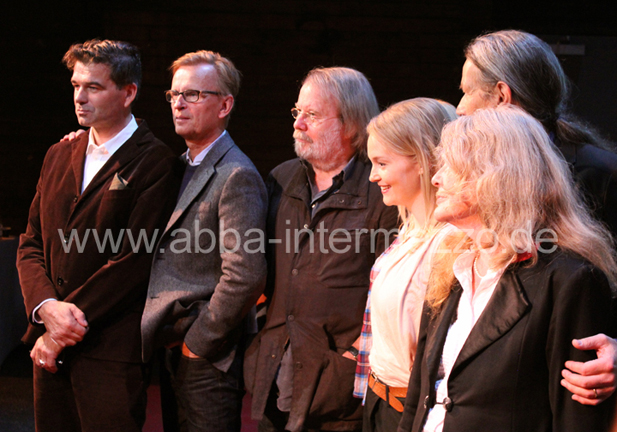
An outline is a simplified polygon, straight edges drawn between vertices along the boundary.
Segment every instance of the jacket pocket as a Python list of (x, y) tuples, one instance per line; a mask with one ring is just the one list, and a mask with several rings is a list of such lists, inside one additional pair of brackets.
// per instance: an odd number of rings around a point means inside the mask
[(354, 287), (367, 288), (370, 282), (370, 270), (374, 262), (374, 252), (371, 252), (371, 235), (368, 230), (358, 229), (335, 229), (326, 233), (323, 237), (323, 241), (320, 245), (319, 267), (317, 273), (318, 278), (327, 288), (345, 288)]
[[(96, 225), (98, 229), (111, 229), (115, 231), (119, 228), (123, 228), (127, 227), (129, 218), (132, 212), (135, 191), (132, 189), (125, 189), (121, 190), (106, 190), (101, 199), (97, 214)], [(139, 233), (131, 233), (135, 236)]]
[(359, 420), (361, 417), (361, 400), (353, 397), (354, 381), (355, 377), (356, 361), (348, 359), (332, 350), (328, 350), (325, 354), (323, 367), (317, 384), (315, 394), (309, 412), (309, 417), (319, 417), (331, 420)]

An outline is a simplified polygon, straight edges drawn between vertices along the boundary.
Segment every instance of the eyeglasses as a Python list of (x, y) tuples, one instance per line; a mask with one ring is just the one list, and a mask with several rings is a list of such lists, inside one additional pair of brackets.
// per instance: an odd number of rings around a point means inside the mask
[(192, 90), (190, 89), (183, 92), (179, 92), (174, 90), (169, 90), (165, 91), (165, 95), (167, 102), (171, 103), (175, 102), (180, 95), (182, 95), (185, 101), (189, 103), (194, 103), (199, 101), (201, 95), (208, 95), (206, 94), (215, 95), (222, 95), (222, 93), (220, 92), (204, 90), (203, 91), (197, 90)]
[(303, 115), (305, 116), (305, 122), (310, 125), (311, 125), (330, 119), (340, 118), (340, 116), (330, 117), (319, 117), (314, 113), (309, 111), (307, 112), (295, 107), (291, 109), (291, 114), (294, 119), (297, 119)]

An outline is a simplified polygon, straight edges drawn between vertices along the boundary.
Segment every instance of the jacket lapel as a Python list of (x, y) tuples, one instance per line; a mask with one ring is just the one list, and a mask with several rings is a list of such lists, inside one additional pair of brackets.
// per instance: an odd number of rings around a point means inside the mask
[[(116, 173), (125, 165), (137, 157), (141, 151), (140, 144), (145, 133), (144, 127), (146, 122), (140, 119), (138, 128), (133, 134), (110, 158), (96, 174), (83, 192), (83, 198), (94, 191)], [(86, 137), (86, 147), (87, 145), (87, 135), (83, 135)], [(82, 165), (82, 177), (83, 175), (83, 163)], [(85, 147), (84, 149), (84, 158), (85, 156)], [(79, 186), (81, 189), (81, 180)], [(130, 179), (124, 179), (128, 181)]]
[(81, 196), (81, 188), (83, 180), (83, 175), (85, 160), (87, 144), (88, 144), (88, 134), (83, 134), (72, 143), (71, 156), (71, 164), (74, 176), (76, 183), (75, 188), (75, 192), (76, 196)]
[(525, 296), (524, 291), (518, 279), (509, 268), (503, 275), (485, 309), (476, 323), (460, 352), (452, 369), (452, 374), (469, 359), (484, 349), (511, 329), (522, 317), (530, 306)]
[(209, 181), (216, 171), (215, 167), (223, 156), (235, 145), (228, 132), (208, 153), (201, 163), (180, 197), (178, 198), (176, 206), (165, 229), (165, 233), (173, 226), (183, 213), (187, 210)]
[(462, 289), (458, 283), (454, 287), (443, 308), (443, 311), (431, 322), (427, 340), (427, 345), (426, 349), (427, 355), (427, 363), (429, 375), (431, 382), (435, 382), (441, 361), (443, 348), (450, 326), (455, 319), (460, 298), (462, 293)]
[[(121, 146), (97, 173), (83, 192), (83, 196), (86, 196), (91, 193), (108, 180), (112, 176), (116, 173), (121, 170), (121, 168), (136, 157), (139, 153), (139, 149), (135, 142), (131, 139)], [(128, 181), (130, 179), (124, 179)]]
[(298, 162), (302, 165), (302, 169), (297, 170), (293, 176), (283, 188), (283, 193), (290, 197), (302, 200), (306, 204), (307, 208), (310, 207), (311, 197), (311, 192), (310, 185), (308, 185), (307, 172), (307, 168), (304, 161)]

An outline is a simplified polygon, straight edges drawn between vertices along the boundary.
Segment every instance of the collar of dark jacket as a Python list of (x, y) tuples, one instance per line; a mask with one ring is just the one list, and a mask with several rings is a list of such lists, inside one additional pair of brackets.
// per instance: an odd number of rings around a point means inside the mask
[(136, 158), (139, 153), (143, 151), (142, 146), (152, 141), (151, 133), (145, 120), (135, 118), (138, 126), (138, 127), (127, 141), (121, 145), (118, 149), (98, 172), (84, 191), (80, 192), (83, 179), (84, 166), (88, 142), (89, 130), (72, 141), (70, 143), (72, 150), (71, 162), (76, 180), (76, 189), (77, 195), (87, 196), (94, 190), (112, 174), (117, 172), (125, 165)]
[[(356, 159), (352, 167), (346, 167), (343, 176), (343, 182), (340, 189), (327, 198), (322, 205), (325, 208), (358, 209), (367, 207), (367, 199), (369, 182), (368, 178), (370, 173), (371, 168), (369, 164), (360, 160)], [(311, 194), (307, 174), (310, 164), (303, 160), (297, 160), (301, 167), (295, 172), (287, 185), (283, 190), (283, 194), (293, 198), (300, 199), (309, 203)]]

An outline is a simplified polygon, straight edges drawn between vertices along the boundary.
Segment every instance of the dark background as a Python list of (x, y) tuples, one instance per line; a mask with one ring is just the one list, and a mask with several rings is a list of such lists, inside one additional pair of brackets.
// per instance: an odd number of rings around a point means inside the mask
[(2, 7), (2, 23), (0, 27), (2, 103), (0, 107), (0, 220), (14, 235), (24, 231), (42, 160), (49, 146), (78, 127), (73, 110), (70, 74), (60, 62), (69, 45), (95, 37), (131, 41), (141, 49), (144, 69), (142, 91), (133, 113), (148, 120), (149, 127), (179, 155), (184, 149), (184, 141), (174, 134), (170, 110), (162, 95), (170, 85), (169, 63), (184, 53), (201, 49), (214, 50), (231, 59), (243, 73), (244, 80), (229, 127), (232, 137), (256, 164), (263, 176), (278, 163), (293, 157), (291, 108), (296, 100), (299, 84), (304, 75), (315, 66), (348, 66), (362, 71), (370, 79), (382, 108), (401, 100), (419, 96), (435, 97), (457, 104), (461, 94), (458, 88), (465, 44), (482, 32), (515, 27), (538, 35), (550, 43), (584, 46), (584, 55), (560, 56), (574, 84), (573, 111), (600, 128), (611, 139), (617, 138), (617, 2), (529, 1), (504, 2), (493, 0), (380, 1), (318, 0), (308, 2), (289, 0), (236, 1), (131, 0), (115, 1), (78, 0), (39, 2), (14, 0)]

